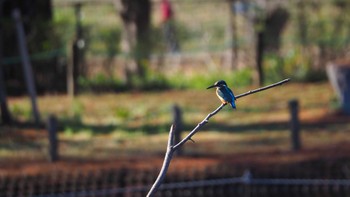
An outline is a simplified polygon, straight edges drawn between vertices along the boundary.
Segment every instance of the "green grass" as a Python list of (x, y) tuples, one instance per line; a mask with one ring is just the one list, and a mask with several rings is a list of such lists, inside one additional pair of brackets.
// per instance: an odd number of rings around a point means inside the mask
[[(102, 73), (96, 73), (93, 77), (87, 78), (79, 77), (79, 84), (82, 90), (87, 92), (92, 91), (98, 92), (109, 91), (115, 92), (116, 91), (123, 91), (132, 89), (135, 90), (147, 90), (156, 91), (170, 89), (190, 89), (203, 90), (211, 84), (220, 79), (224, 80), (235, 87), (245, 87), (252, 84), (253, 81), (252, 76), (254, 71), (250, 68), (241, 69), (227, 72), (223, 73), (222, 71), (217, 70), (210, 72), (206, 73), (202, 72), (186, 75), (183, 74), (179, 71), (168, 75), (150, 71), (151, 70), (147, 70), (146, 75), (144, 80), (137, 78), (132, 79), (132, 87), (129, 86), (124, 82), (113, 77), (108, 76)], [(271, 78), (268, 74), (267, 79)], [(272, 78), (275, 79), (281, 79), (281, 77), (277, 78)], [(273, 80), (271, 79), (269, 81)]]
[[(157, 155), (164, 152), (168, 132), (172, 119), (171, 110), (175, 103), (182, 107), (185, 131), (189, 131), (210, 112), (216, 108), (220, 103), (213, 90), (177, 90), (157, 92), (140, 92), (105, 94), (87, 94), (79, 95), (73, 101), (64, 95), (39, 97), (39, 107), (44, 119), (50, 114), (58, 115), (61, 131), (59, 135), (60, 141), (60, 151), (63, 156), (72, 157), (107, 158), (138, 155)], [(233, 110), (227, 107), (211, 119), (209, 123), (197, 134), (192, 138), (197, 142), (185, 144), (185, 152), (190, 155), (223, 155), (248, 152), (285, 151), (290, 150), (288, 126), (289, 115), (288, 110), (288, 101), (297, 98), (300, 102), (300, 117), (302, 121), (321, 118), (331, 111), (334, 100), (334, 95), (328, 83), (301, 84), (290, 84), (286, 85), (237, 100), (237, 110)], [(335, 124), (325, 125), (321, 127), (316, 123), (303, 129), (303, 144), (307, 147), (312, 147), (330, 144), (346, 140), (350, 140), (347, 134), (350, 128), (350, 124)], [(35, 138), (29, 143), (16, 138), (1, 138), (0, 157), (21, 157), (32, 154), (31, 158), (44, 157), (47, 146), (46, 137)], [(10, 108), (16, 119), (28, 120), (29, 106), (27, 97), (9, 99)], [(233, 89), (237, 95), (255, 87), (239, 87)], [(26, 129), (13, 129), (20, 132), (26, 133)], [(1, 134), (6, 134), (6, 128), (2, 127)], [(15, 148), (17, 143), (21, 149)], [(37, 131), (41, 133), (46, 131)]]
[(232, 84), (235, 87), (245, 87), (252, 84), (252, 74), (253, 70), (249, 68), (245, 68), (245, 69), (236, 70), (231, 72), (225, 72), (225, 73), (218, 71), (209, 72), (205, 73), (198, 72), (202, 74), (195, 74), (188, 76), (182, 75), (179, 73), (168, 77), (168, 82), (171, 87), (178, 88), (186, 88), (202, 90), (212, 84), (219, 79), (221, 79), (225, 80), (228, 84)]

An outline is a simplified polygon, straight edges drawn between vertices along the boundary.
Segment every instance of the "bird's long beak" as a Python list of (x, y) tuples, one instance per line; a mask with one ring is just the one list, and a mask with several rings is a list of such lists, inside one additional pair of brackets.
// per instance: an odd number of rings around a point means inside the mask
[(215, 87), (216, 87), (216, 85), (212, 85), (206, 88), (209, 89)]

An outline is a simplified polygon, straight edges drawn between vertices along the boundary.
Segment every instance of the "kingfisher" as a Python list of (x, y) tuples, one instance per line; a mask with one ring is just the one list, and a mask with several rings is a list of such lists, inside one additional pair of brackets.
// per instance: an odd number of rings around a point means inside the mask
[(236, 109), (235, 101), (236, 99), (231, 89), (229, 88), (224, 80), (220, 80), (216, 82), (215, 81), (214, 85), (209, 86), (207, 89), (209, 89), (215, 87), (216, 87), (216, 93), (218, 97), (221, 101), (224, 105), (225, 104), (229, 103), (232, 107), (234, 109)]

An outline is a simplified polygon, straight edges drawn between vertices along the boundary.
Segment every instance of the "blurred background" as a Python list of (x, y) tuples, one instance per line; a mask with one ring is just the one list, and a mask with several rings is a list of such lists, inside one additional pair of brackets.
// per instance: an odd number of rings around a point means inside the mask
[(350, 67), (350, 1), (344, 0), (123, 0), (0, 0), (0, 104), (1, 108), (0, 137), (0, 196), (145, 196), (161, 167), (171, 123), (178, 125), (177, 138), (183, 137), (220, 104), (215, 92), (206, 88), (221, 79), (225, 80), (236, 95), (288, 78), (292, 81), (279, 87), (241, 98), (236, 101), (237, 111), (226, 107), (215, 116), (193, 138), (195, 143), (187, 142), (173, 159), (164, 186), (155, 196), (347, 196), (350, 191)]

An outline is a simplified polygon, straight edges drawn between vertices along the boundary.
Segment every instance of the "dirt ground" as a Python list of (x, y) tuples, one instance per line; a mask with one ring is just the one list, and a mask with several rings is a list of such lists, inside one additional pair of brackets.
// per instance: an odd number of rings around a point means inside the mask
[[(229, 164), (233, 166), (253, 166), (263, 168), (273, 165), (286, 165), (317, 160), (332, 161), (340, 160), (350, 158), (350, 143), (341, 143), (330, 146), (311, 149), (306, 149), (296, 152), (289, 151), (289, 152), (271, 152), (263, 154), (233, 154), (225, 157), (221, 156), (195, 157), (178, 156), (173, 158), (171, 165), (170, 170), (185, 168), (190, 168), (205, 169), (205, 168), (222, 164)], [(8, 161), (2, 160), (0, 163), (0, 175), (25, 175), (48, 174), (54, 171), (76, 171), (74, 170), (85, 171), (107, 169), (119, 169), (123, 168), (144, 170), (152, 170), (155, 168), (160, 168), (163, 160), (163, 158), (159, 156), (155, 156), (151, 157), (137, 157), (108, 160), (88, 160), (68, 158), (63, 158), (59, 162), (51, 163), (46, 160), (14, 160)]]
[[(219, 165), (223, 163), (235, 166), (258, 166), (262, 168), (272, 165), (283, 165), (316, 160), (331, 161), (341, 160), (345, 158), (350, 158), (350, 143), (347, 140), (316, 147), (308, 147), (296, 152), (291, 151), (271, 150), (260, 153), (237, 153), (228, 155), (194, 156), (175, 156), (171, 164), (170, 171), (175, 169), (184, 168), (204, 168), (211, 166)], [(114, 159), (98, 159), (92, 160), (88, 159), (62, 158), (60, 161), (53, 163), (48, 162), (45, 158), (39, 159), (32, 158), (8, 159), (2, 159), (0, 162), (0, 175), (32, 175), (49, 173), (54, 171), (92, 170), (125, 168), (134, 169), (149, 169), (160, 168), (163, 160), (163, 154), (151, 155), (125, 157)], [(1, 140), (10, 140), (13, 138), (26, 142), (40, 138), (46, 138), (45, 132), (39, 132), (35, 129), (12, 129), (12, 131), (0, 134)], [(322, 124), (345, 124), (350, 122), (350, 117), (337, 113), (333, 113), (326, 116), (315, 119), (310, 119), (302, 123), (302, 126), (307, 126), (313, 124), (317, 124), (322, 126)]]

